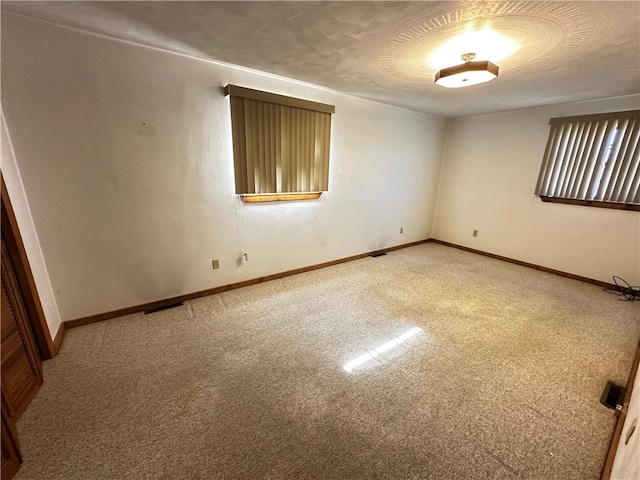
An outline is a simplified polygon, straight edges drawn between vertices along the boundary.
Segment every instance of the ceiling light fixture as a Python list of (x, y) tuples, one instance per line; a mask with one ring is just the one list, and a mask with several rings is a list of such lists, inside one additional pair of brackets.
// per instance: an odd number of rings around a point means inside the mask
[(487, 82), (497, 77), (499, 69), (499, 67), (489, 61), (472, 61), (476, 55), (475, 53), (467, 53), (460, 56), (465, 63), (442, 69), (438, 71), (435, 77), (435, 84), (449, 88), (458, 88), (477, 84)]

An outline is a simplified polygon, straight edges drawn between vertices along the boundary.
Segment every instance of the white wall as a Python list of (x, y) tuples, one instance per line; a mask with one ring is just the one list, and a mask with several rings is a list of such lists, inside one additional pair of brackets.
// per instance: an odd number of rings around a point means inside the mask
[(20, 232), (41, 304), (49, 330), (53, 339), (57, 334), (61, 321), (40, 244), (20, 177), (11, 143), (6, 126), (4, 116), (0, 111), (1, 137), (1, 163), (2, 173)]
[[(639, 108), (640, 95), (594, 101), (462, 118), (449, 121), (432, 236), (441, 240), (582, 276), (612, 283), (612, 275), (618, 275), (634, 285), (640, 284), (640, 214), (636, 212), (541, 202), (534, 194), (535, 186), (549, 131), (549, 118)], [(474, 229), (479, 231), (478, 238), (471, 237)]]
[[(394, 108), (263, 75), (81, 33), (3, 13), (2, 26), (2, 103), (18, 166), (62, 320), (68, 320), (197, 291), (430, 237), (445, 128), (442, 119)], [(228, 97), (223, 96), (222, 87), (228, 83), (334, 104), (329, 191), (318, 201), (245, 206), (235, 196)], [(240, 266), (236, 262), (242, 252), (249, 253), (249, 262)], [(210, 260), (220, 258), (222, 269), (213, 271)]]

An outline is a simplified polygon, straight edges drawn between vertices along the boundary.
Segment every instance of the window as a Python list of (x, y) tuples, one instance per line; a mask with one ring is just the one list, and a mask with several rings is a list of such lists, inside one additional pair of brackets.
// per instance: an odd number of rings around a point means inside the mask
[(331, 114), (335, 112), (334, 106), (263, 92), (227, 84), (224, 95), (230, 95), (234, 158), (236, 194), (242, 194), (245, 201), (264, 201), (318, 198), (322, 192), (328, 190), (329, 154), (331, 122)]
[(544, 201), (633, 210), (640, 211), (640, 110), (582, 116), (550, 119), (550, 132), (535, 192)]

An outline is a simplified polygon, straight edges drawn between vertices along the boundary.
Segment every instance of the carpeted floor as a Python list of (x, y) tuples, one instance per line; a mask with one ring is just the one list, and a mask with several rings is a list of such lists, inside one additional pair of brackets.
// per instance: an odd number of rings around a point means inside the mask
[(623, 302), (598, 287), (435, 244), (426, 244), (191, 301), (177, 308), (149, 315), (137, 314), (69, 330), (59, 355), (44, 365), (45, 384), (18, 425), (24, 463), (16, 479), (486, 479), (598, 479), (616, 419), (599, 401), (606, 380), (626, 384), (640, 335), (640, 302)]

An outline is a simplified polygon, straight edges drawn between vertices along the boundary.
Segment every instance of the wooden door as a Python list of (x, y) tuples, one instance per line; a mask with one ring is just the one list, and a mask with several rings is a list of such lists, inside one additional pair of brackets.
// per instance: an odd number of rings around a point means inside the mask
[(2, 392), (13, 418), (16, 422), (24, 412), (42, 384), (42, 362), (34, 338), (25, 304), (16, 275), (15, 269), (9, 256), (3, 230), (1, 248), (2, 265), (1, 278), (1, 365), (2, 375), (1, 380)]
[(16, 473), (20, 467), (22, 460), (19, 449), (14, 421), (5, 398), (4, 392), (2, 392), (1, 399), (2, 403), (1, 448), (1, 478), (4, 480), (10, 480)]
[(15, 423), (24, 412), (42, 384), (42, 360), (55, 357), (56, 350), (48, 329), (31, 270), (5, 184), (4, 179), (0, 172), (1, 196), (0, 208), (1, 232), (1, 309), (0, 313), (1, 333), (1, 386), (2, 412), (1, 475), (2, 480), (10, 480), (16, 474), (22, 461)]

